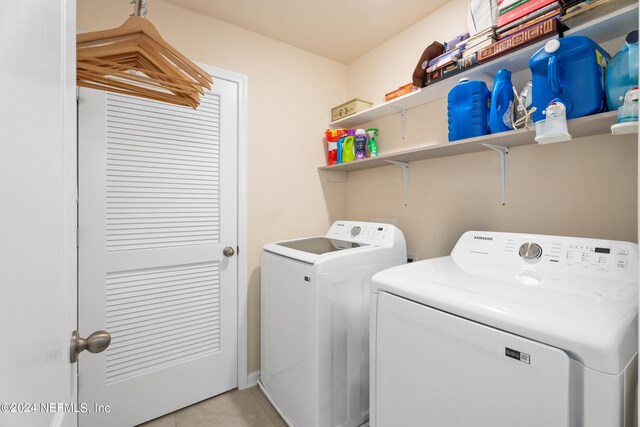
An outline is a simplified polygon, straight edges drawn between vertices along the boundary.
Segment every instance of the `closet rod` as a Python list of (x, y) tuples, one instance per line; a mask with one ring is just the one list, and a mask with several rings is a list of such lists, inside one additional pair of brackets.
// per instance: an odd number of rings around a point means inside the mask
[(131, 0), (130, 4), (134, 4), (134, 10), (132, 14), (129, 16), (137, 16), (144, 17), (147, 13), (148, 9), (147, 2), (146, 0)]

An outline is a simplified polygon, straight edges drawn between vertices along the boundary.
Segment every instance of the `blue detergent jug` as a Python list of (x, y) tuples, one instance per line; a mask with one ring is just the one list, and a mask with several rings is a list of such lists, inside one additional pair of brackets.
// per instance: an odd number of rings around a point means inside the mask
[(608, 110), (616, 110), (623, 105), (624, 96), (629, 89), (638, 86), (638, 30), (634, 30), (628, 34), (625, 40), (625, 44), (619, 52), (613, 57), (609, 63), (606, 75), (605, 84)]
[(532, 105), (537, 108), (533, 115), (534, 123), (544, 118), (543, 111), (552, 102), (562, 102), (565, 106), (568, 119), (580, 117), (605, 111), (604, 74), (610, 55), (592, 40), (582, 36), (569, 36), (564, 38), (551, 40), (542, 48), (535, 53), (530, 60), (529, 65), (532, 74), (533, 90)]
[(466, 78), (462, 78), (458, 84), (451, 89), (448, 95), (448, 140), (452, 141), (485, 135), (489, 133), (489, 115), (490, 99), (491, 93), (487, 87), (486, 83), (482, 81), (471, 81)]
[(491, 133), (498, 133), (514, 129), (513, 128), (514, 94), (511, 79), (511, 72), (506, 69), (500, 69), (495, 78), (491, 93), (490, 122), (490, 127)]

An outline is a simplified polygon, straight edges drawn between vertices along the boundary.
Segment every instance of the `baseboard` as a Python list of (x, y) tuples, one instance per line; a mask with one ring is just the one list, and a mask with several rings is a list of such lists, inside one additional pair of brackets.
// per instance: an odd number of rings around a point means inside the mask
[(281, 417), (285, 422), (285, 424), (289, 427), (295, 427), (288, 418), (281, 410), (277, 404), (274, 401), (271, 396), (267, 391), (262, 383), (262, 381), (258, 381), (258, 385), (260, 389), (264, 395)]
[(258, 379), (260, 376), (260, 370), (256, 370), (248, 374), (247, 379), (247, 383), (246, 388), (250, 388), (255, 386), (259, 383), (257, 383)]

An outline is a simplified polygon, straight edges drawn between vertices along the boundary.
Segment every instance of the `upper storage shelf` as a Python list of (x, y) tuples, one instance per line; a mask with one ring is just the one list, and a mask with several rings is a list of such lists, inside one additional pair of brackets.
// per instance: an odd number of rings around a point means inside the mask
[[(479, 65), (467, 71), (390, 101), (372, 107), (368, 109), (342, 119), (330, 123), (331, 128), (354, 128), (368, 122), (395, 114), (402, 110), (408, 110), (447, 96), (451, 88), (458, 82), (461, 77), (466, 77), (470, 79), (485, 80), (494, 76), (500, 68), (507, 68), (513, 72), (517, 72), (528, 68), (529, 60), (534, 53), (545, 44), (547, 40), (543, 40), (509, 54)], [(598, 42), (602, 42), (626, 35), (630, 30), (638, 28), (638, 2), (598, 18), (565, 32), (565, 36), (570, 36), (580, 35), (589, 37)]]

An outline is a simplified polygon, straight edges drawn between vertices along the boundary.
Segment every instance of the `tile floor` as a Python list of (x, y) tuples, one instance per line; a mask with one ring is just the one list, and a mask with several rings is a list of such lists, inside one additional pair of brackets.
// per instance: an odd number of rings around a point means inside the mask
[(260, 390), (258, 386), (243, 390), (233, 390), (174, 412), (141, 425), (138, 427), (286, 427), (285, 423)]

